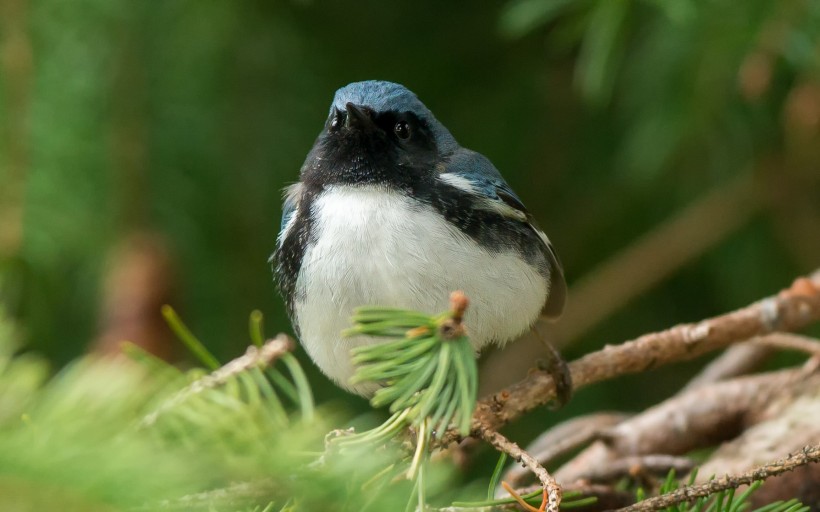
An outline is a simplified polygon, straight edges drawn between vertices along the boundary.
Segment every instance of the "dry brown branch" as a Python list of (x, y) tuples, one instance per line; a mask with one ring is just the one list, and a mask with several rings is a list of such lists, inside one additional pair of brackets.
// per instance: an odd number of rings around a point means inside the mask
[(250, 369), (268, 366), (285, 354), (293, 350), (294, 343), (286, 334), (279, 334), (276, 338), (269, 340), (262, 347), (249, 346), (245, 354), (231, 361), (207, 375), (193, 382), (175, 394), (161, 405), (158, 409), (145, 416), (140, 423), (140, 427), (148, 427), (154, 424), (160, 415), (172, 409), (197, 394), (207, 389), (211, 389), (225, 384), (232, 378)]
[(693, 378), (682, 388), (681, 393), (748, 373), (758, 368), (770, 357), (774, 350), (764, 346), (745, 343), (730, 347), (723, 353), (708, 364)]
[[(808, 383), (797, 397), (776, 398), (767, 409), (766, 419), (744, 430), (742, 434), (728, 442), (721, 444), (699, 468), (699, 480), (704, 481), (711, 475), (736, 474), (776, 458), (784, 452), (797, 450), (804, 446), (820, 441), (820, 379), (815, 379), (813, 383)], [(781, 478), (777, 478), (770, 486), (779, 486)]]
[(770, 405), (776, 401), (786, 402), (806, 389), (820, 384), (820, 376), (812, 364), (806, 368), (786, 370), (724, 381), (705, 387), (700, 387), (677, 395), (602, 433), (603, 440), (592, 445), (557, 471), (556, 476), (561, 482), (571, 482), (585, 478), (592, 472), (615, 463), (625, 457), (658, 454), (678, 455), (733, 438), (749, 425), (768, 418), (772, 414)]
[[(759, 187), (755, 179), (756, 172), (747, 172), (708, 193), (661, 223), (575, 282), (569, 293), (571, 298), (561, 321), (543, 330), (550, 334), (550, 342), (560, 348), (588, 332), (634, 299), (675, 273), (679, 269), (731, 235), (746, 224), (766, 203), (759, 199)], [(482, 388), (488, 392), (495, 391), (512, 382), (502, 380), (513, 368), (531, 368), (533, 360), (542, 356), (543, 349), (536, 336), (526, 336), (510, 347), (494, 354), (482, 367), (481, 376)]]
[(820, 340), (790, 333), (779, 332), (750, 339), (748, 343), (731, 347), (709, 364), (682, 389), (683, 392), (747, 373), (759, 367), (764, 362), (778, 349), (793, 350), (807, 353), (812, 356), (820, 355)]
[(511, 441), (497, 431), (487, 430), (481, 430), (480, 437), (501, 452), (505, 453), (531, 470), (536, 476), (549, 496), (546, 510), (549, 512), (559, 512), (562, 494), (561, 488), (556, 481), (538, 461), (515, 443)]
[(736, 378), (675, 396), (616, 426), (605, 434), (608, 445), (621, 454), (645, 454), (658, 453), (679, 454), (732, 437), (755, 419), (772, 400), (794, 392), (799, 384), (814, 376), (813, 372), (808, 372), (803, 369), (789, 369), (775, 372)]
[[(799, 278), (789, 289), (739, 310), (696, 323), (679, 325), (664, 331), (648, 334), (617, 346), (608, 346), (601, 350), (587, 355), (569, 364), (575, 389), (623, 375), (645, 371), (674, 362), (684, 361), (753, 337), (777, 331), (790, 331), (800, 329), (820, 319), (820, 270), (808, 278)], [(555, 386), (550, 376), (545, 372), (535, 371), (522, 381), (479, 401), (473, 421), (473, 434), (479, 435), (482, 429), (495, 430), (535, 408), (555, 399)], [(450, 432), (444, 441), (452, 441), (460, 437), (454, 432)]]
[(752, 495), (750, 501), (752, 510), (768, 505), (776, 501), (786, 501), (795, 499), (804, 504), (814, 505), (815, 512), (820, 501), (820, 464), (810, 464), (772, 478), (765, 485)]
[[(592, 441), (604, 430), (613, 426), (630, 417), (625, 414), (612, 412), (592, 414), (568, 420), (555, 426), (535, 439), (526, 449), (541, 464), (546, 466), (554, 459)], [(519, 466), (512, 466), (504, 475), (502, 479), (515, 487), (519, 486), (523, 479), (531, 473), (527, 469)]]
[(707, 496), (725, 490), (736, 488), (742, 485), (746, 485), (794, 470), (796, 468), (810, 464), (820, 462), (820, 445), (805, 446), (801, 451), (786, 458), (763, 465), (738, 475), (732, 476), (728, 475), (699, 485), (682, 487), (670, 493), (647, 499), (632, 505), (617, 510), (616, 512), (639, 512), (659, 510), (679, 503), (690, 502), (697, 498)]

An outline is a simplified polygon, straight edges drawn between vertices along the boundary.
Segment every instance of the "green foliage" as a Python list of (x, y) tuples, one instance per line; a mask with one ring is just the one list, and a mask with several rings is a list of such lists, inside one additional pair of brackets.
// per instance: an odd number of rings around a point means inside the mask
[[(194, 510), (277, 510), (298, 504), (298, 510), (372, 510), (405, 506), (410, 485), (394, 484), (389, 492), (374, 492), (390, 483), (382, 470), (398, 458), (389, 448), (369, 453), (367, 459), (336, 456), (309, 464), (323, 448), (324, 436), (337, 416), (326, 410), (319, 414), (296, 414), (290, 401), (300, 402), (307, 392), (301, 377), (287, 376), (277, 366), (265, 369), (253, 365), (214, 382), (200, 369), (182, 372), (131, 347), (132, 359), (101, 359), (90, 357), (74, 362), (49, 381), (41, 359), (30, 355), (16, 355), (10, 323), (6, 317), (0, 320), (0, 504), (18, 510), (117, 510), (164, 508)], [(280, 386), (287, 381), (287, 392)], [(283, 370), (296, 368), (285, 364)]]
[[(105, 359), (89, 357), (76, 361), (49, 380), (41, 359), (28, 355), (15, 355), (12, 324), (3, 317), (0, 321), (0, 498), (0, 506), (32, 511), (60, 506), (62, 510), (100, 510), (169, 509), (235, 511), (259, 510), (380, 510), (405, 506), (414, 494), (422, 507), (432, 496), (442, 500), (454, 492), (445, 486), (451, 475), (442, 464), (424, 469), (430, 432), (424, 417), (436, 416), (427, 396), (409, 403), (391, 428), (379, 427), (390, 436), (374, 435), (379, 429), (356, 436), (340, 450), (323, 453), (325, 436), (339, 416), (328, 410), (315, 411), (307, 382), (292, 354), (284, 353), (272, 367), (247, 363), (235, 368), (236, 360), (209, 373), (197, 368), (183, 372), (131, 345), (125, 347), (129, 358)], [(451, 312), (434, 317), (385, 310), (361, 310), (356, 333), (413, 329), (423, 338), (430, 335), (440, 347), (433, 358), (416, 352), (415, 356), (438, 371), (442, 350), (454, 358), (462, 343), (475, 366), (468, 340), (462, 336), (444, 340), (438, 338), (442, 324), (451, 319)], [(408, 471), (399, 444), (387, 442), (412, 424), (418, 429), (419, 448)], [(170, 308), (164, 314), (204, 362), (216, 361)], [(454, 410), (444, 420), (470, 415), (476, 398), (472, 387), (467, 403), (461, 393), (452, 393), (446, 407)], [(457, 388), (475, 383), (456, 363), (450, 363), (445, 384)], [(253, 313), (250, 328), (254, 354), (263, 349), (260, 314)], [(398, 349), (393, 356), (411, 363), (404, 352)], [(383, 353), (370, 361), (386, 362), (391, 358)], [(496, 481), (503, 466), (501, 462), (493, 474)], [(589, 502), (569, 500), (566, 507)], [(408, 338), (411, 345), (419, 341), (419, 335)], [(493, 500), (497, 504), (509, 503), (511, 499)], [(413, 482), (401, 477), (409, 473)]]
[(428, 421), (437, 434), (442, 434), (454, 420), (462, 435), (468, 434), (477, 394), (477, 369), (474, 351), (466, 335), (460, 334), (453, 339), (442, 337), (442, 326), (453, 319), (453, 311), (434, 317), (417, 312), (392, 309), (367, 307), (357, 309), (353, 319), (355, 326), (344, 333), (348, 336), (357, 335), (392, 338), (386, 342), (358, 347), (352, 351), (352, 360), (358, 367), (352, 383), (373, 382), (380, 385), (370, 402), (375, 407), (389, 406), (391, 413), (407, 411), (405, 422), (418, 428), (423, 421)]
[(392, 308), (370, 307), (357, 308), (352, 319), (354, 326), (344, 332), (345, 337), (360, 335), (388, 339), (383, 342), (354, 348), (352, 352), (352, 360), (358, 367), (352, 379), (353, 384), (372, 383), (378, 386), (370, 402), (375, 407), (389, 406), (392, 416), (380, 426), (364, 432), (331, 439), (331, 445), (350, 452), (351, 448), (368, 450), (397, 438), (412, 426), (416, 433), (416, 450), (406, 476), (415, 482), (414, 492), (417, 496), (419, 509), (423, 510), (427, 504), (426, 492), (428, 486), (425, 467), (429, 454), (429, 444), (432, 438), (442, 435), (454, 420), (464, 436), (468, 434), (477, 396), (477, 367), (474, 351), (463, 329), (461, 322), (466, 304), (464, 300), (460, 309), (433, 316), (417, 312)]
[[(274, 247), (280, 212), (280, 188), (293, 181), (323, 121), (334, 89), (354, 80), (380, 78), (401, 81), (418, 93), (461, 143), (490, 157), (557, 244), (571, 285), (685, 206), (732, 178), (755, 169), (769, 191), (782, 191), (786, 206), (771, 199), (754, 219), (571, 347), (569, 355), (688, 319), (701, 318), (758, 299), (814, 265), (820, 256), (815, 242), (817, 191), (814, 166), (802, 177), (789, 165), (817, 140), (797, 137), (788, 114), (812, 103), (791, 103), (799, 86), (817, 87), (820, 3), (767, 0), (712, 2), (645, 0), (512, 0), (499, 4), (362, 1), (354, 11), (344, 2), (126, 2), (119, 0), (37, 0), (3, 12), (0, 45), (9, 52), (0, 64), (0, 198), (0, 210), (23, 211), (20, 246), (0, 247), (0, 302), (13, 317), (17, 341), (28, 352), (3, 359), (0, 428), (18, 441), (26, 428), (40, 428), (55, 457), (3, 440), (2, 472), (15, 459), (34, 468), (29, 475), (66, 468), (48, 487), (61, 497), (4, 477), (1, 495), (17, 492), (73, 508), (67, 481), (86, 480), (86, 465), (66, 455), (61, 439), (100, 458), (100, 469), (112, 467), (113, 442), (76, 417), (94, 404), (84, 399), (56, 419), (67, 426), (42, 423), (44, 400), (62, 386), (79, 389), (82, 374), (111, 379), (111, 400), (130, 405), (130, 412), (112, 405), (109, 432), (137, 423), (204, 373), (200, 370), (182, 373), (140, 353), (138, 366), (104, 372), (89, 358), (58, 370), (83, 353), (98, 331), (105, 256), (132, 232), (144, 230), (164, 236), (174, 261), (175, 304), (203, 336), (202, 345), (222, 362), (245, 347), (236, 335), (248, 310), (260, 306), (276, 326), (287, 324), (264, 261)], [(251, 426), (264, 412), (248, 413), (247, 400), (268, 404), (273, 423), (303, 433), (305, 451), (321, 450), (321, 428), (297, 428), (314, 409), (297, 380), (310, 379), (320, 405), (310, 426), (324, 418), (329, 427), (368, 405), (341, 393), (311, 365), (293, 373), (299, 352), (280, 361), (281, 372), (255, 371), (221, 387), (219, 397), (191, 399), (202, 407), (246, 411)], [(638, 408), (676, 389), (688, 371), (674, 369), (655, 376), (650, 390), (639, 377), (580, 395), (563, 411), (533, 410), (530, 422), (513, 427), (522, 442), (569, 415), (603, 408)], [(203, 475), (209, 447), (192, 454), (143, 432), (138, 443), (152, 447), (133, 466), (151, 468), (164, 457), (187, 470), (170, 474), (198, 493), (229, 483), (225, 472)], [(308, 493), (320, 507), (347, 494), (333, 482)], [(116, 470), (105, 477), (150, 493), (147, 482), (130, 482)], [(180, 420), (169, 414), (157, 424), (180, 422), (184, 438), (197, 414)], [(0, 220), (0, 242), (14, 229), (5, 213)], [(747, 70), (758, 70), (758, 89), (748, 89)], [(224, 398), (229, 387), (239, 398)]]
[[(203, 342), (222, 361), (243, 348), (234, 335), (250, 309), (260, 307), (275, 325), (287, 325), (264, 259), (273, 251), (280, 214), (280, 189), (294, 180), (322, 124), (334, 90), (352, 80), (383, 77), (413, 88), (464, 145), (484, 153), (495, 163), (558, 247), (571, 284), (685, 205), (731, 177), (744, 173), (770, 155), (800, 149), (784, 140), (785, 106), (791, 87), (817, 76), (818, 2), (710, 2), (638, 0), (512, 0), (498, 4), (363, 1), (354, 12), (345, 3), (287, 2), (276, 3), (126, 2), (119, 0), (38, 0), (4, 15), (4, 26), (21, 27), (23, 59), (3, 59), (30, 64), (0, 70), (0, 192), (19, 186), (25, 191), (10, 208), (23, 210), (22, 240), (9, 256), (0, 248), (1, 297), (21, 327), (27, 345), (59, 366), (80, 355), (97, 332), (106, 254), (136, 230), (164, 236), (174, 263), (175, 306), (204, 334)], [(586, 340), (598, 344), (733, 307), (759, 298), (818, 260), (813, 245), (794, 240), (781, 218), (800, 220), (804, 209), (776, 217), (765, 213), (707, 257), (699, 259)], [(763, 55), (768, 78), (756, 99), (745, 98), (740, 81), (748, 56)], [(627, 406), (628, 391), (580, 398), (588, 408)], [(311, 366), (305, 366), (320, 402), (343, 396)], [(778, 190), (811, 190), (785, 169), (773, 169)], [(19, 177), (6, 172), (16, 144), (24, 149)]]

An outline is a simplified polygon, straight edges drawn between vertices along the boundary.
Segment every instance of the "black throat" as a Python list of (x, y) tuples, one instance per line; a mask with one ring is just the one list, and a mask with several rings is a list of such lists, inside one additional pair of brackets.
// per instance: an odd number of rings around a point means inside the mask
[[(412, 189), (416, 184), (432, 179), (435, 167), (442, 159), (428, 126), (425, 121), (410, 113), (389, 112), (380, 113), (369, 112), (370, 118), (353, 128), (345, 126), (338, 127), (332, 124), (333, 116), (315, 142), (301, 170), (301, 181), (307, 189), (320, 190), (328, 186), (340, 184), (349, 185), (381, 185), (402, 190)], [(394, 133), (396, 123), (405, 120), (413, 126), (412, 137), (406, 140), (399, 140)]]

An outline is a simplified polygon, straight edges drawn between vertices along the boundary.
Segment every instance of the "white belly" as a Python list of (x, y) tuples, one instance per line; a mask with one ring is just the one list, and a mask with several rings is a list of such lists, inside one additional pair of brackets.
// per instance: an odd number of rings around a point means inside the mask
[(295, 314), (304, 347), (323, 372), (343, 387), (364, 394), (372, 391), (374, 387), (350, 386), (347, 382), (354, 372), (348, 354), (351, 347), (379, 342), (371, 337), (342, 338), (339, 333), (349, 326), (354, 307), (369, 305), (409, 308), (432, 314), (447, 310), (450, 291), (463, 290), (471, 301), (465, 320), (472, 343), (478, 349), (491, 342), (504, 343), (524, 333), (538, 317), (547, 296), (548, 280), (511, 251), (490, 253), (446, 221), (430, 208), (422, 207), (401, 194), (376, 187), (337, 186), (324, 192), (313, 205), (315, 241), (306, 249), (297, 282)]

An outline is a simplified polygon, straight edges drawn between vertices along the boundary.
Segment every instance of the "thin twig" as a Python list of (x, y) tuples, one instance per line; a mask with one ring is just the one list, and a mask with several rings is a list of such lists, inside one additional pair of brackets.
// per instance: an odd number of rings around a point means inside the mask
[[(777, 331), (794, 331), (820, 320), (820, 269), (810, 277), (797, 279), (790, 288), (770, 297), (733, 312), (692, 324), (684, 324), (660, 332), (647, 334), (636, 339), (616, 346), (610, 346), (580, 358), (569, 365), (575, 389), (620, 376), (644, 371), (675, 362), (690, 360), (702, 355), (757, 336)], [(479, 401), (473, 418), (472, 435), (480, 436), (482, 429), (495, 430), (537, 407), (548, 403), (555, 398), (555, 385), (548, 373), (536, 371), (520, 382)], [(443, 440), (445, 444), (461, 437), (452, 430)]]
[(280, 334), (275, 338), (270, 340), (260, 347), (252, 345), (248, 347), (245, 354), (231, 361), (209, 374), (193, 382), (178, 392), (162, 404), (159, 408), (145, 416), (139, 424), (141, 428), (148, 427), (154, 424), (160, 415), (174, 408), (191, 397), (207, 389), (211, 389), (225, 384), (232, 378), (252, 368), (261, 367), (266, 367), (285, 354), (293, 350), (293, 341), (286, 335)]
[(777, 332), (750, 340), (753, 344), (784, 350), (791, 350), (805, 353), (813, 357), (820, 356), (820, 340), (810, 337), (789, 333)]
[(803, 352), (815, 357), (820, 356), (820, 340), (813, 338), (789, 333), (778, 332), (756, 337), (743, 344), (733, 346), (709, 364), (682, 389), (683, 392), (741, 375), (751, 371), (758, 367), (770, 357), (777, 349), (784, 350), (793, 350)]
[[(555, 426), (542, 434), (527, 447), (526, 451), (530, 453), (543, 465), (547, 465), (556, 458), (589, 443), (605, 430), (612, 427), (628, 418), (627, 414), (610, 412), (612, 413), (596, 413), (570, 419)], [(519, 486), (521, 482), (530, 472), (525, 468), (513, 465), (504, 475), (502, 479), (515, 487)]]
[(527, 467), (534, 473), (545, 489), (548, 495), (547, 512), (558, 512), (560, 507), (562, 493), (561, 488), (557, 482), (541, 464), (531, 455), (514, 443), (498, 432), (490, 430), (481, 430), (480, 437), (486, 441), (498, 450), (507, 454)]
[(760, 367), (774, 352), (772, 348), (748, 343), (744, 343), (730, 347), (707, 365), (680, 390), (679, 394), (739, 376), (746, 374)]
[(697, 498), (708, 496), (724, 490), (732, 489), (784, 473), (809, 464), (820, 462), (820, 445), (805, 446), (801, 451), (786, 458), (769, 463), (735, 476), (728, 475), (699, 485), (682, 487), (672, 492), (644, 500), (633, 505), (616, 510), (615, 512), (639, 512), (660, 510), (684, 502), (690, 502)]

